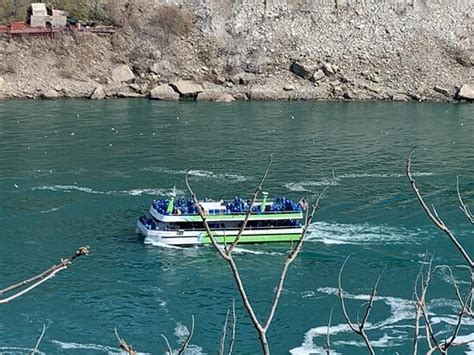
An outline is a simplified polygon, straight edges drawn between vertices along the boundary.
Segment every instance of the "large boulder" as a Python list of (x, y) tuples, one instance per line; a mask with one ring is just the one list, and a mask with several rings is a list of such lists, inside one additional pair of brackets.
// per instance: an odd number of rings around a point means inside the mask
[(169, 101), (174, 101), (179, 100), (179, 94), (173, 90), (170, 86), (166, 84), (162, 84), (154, 88), (150, 91), (150, 98), (153, 99)]
[(191, 98), (196, 99), (199, 93), (203, 92), (204, 90), (205, 89), (201, 85), (189, 80), (180, 80), (169, 84), (171, 87), (184, 98)]
[(311, 79), (312, 81), (316, 82), (325, 78), (326, 76), (326, 75), (322, 69), (318, 69), (313, 75)]
[(285, 91), (281, 88), (269, 85), (253, 86), (250, 90), (249, 95), (249, 99), (258, 101), (263, 100), (267, 100), (271, 101), (278, 100), (286, 100), (290, 99), (290, 93), (287, 91)]
[(474, 87), (470, 85), (466, 84), (463, 84), (459, 90), (456, 97), (459, 99), (464, 100), (474, 100)]
[(135, 78), (135, 76), (129, 66), (124, 64), (117, 67), (112, 70), (112, 80), (116, 82), (123, 82), (127, 83), (132, 82)]
[(1, 77), (0, 78), (0, 88), (2, 88), (2, 87), (5, 83), (5, 79)]
[(60, 97), (61, 96), (56, 90), (52, 89), (49, 89), (47, 90), (41, 94), (41, 97), (45, 99), (55, 99)]
[(106, 96), (105, 92), (102, 86), (97, 86), (94, 90), (90, 96), (90, 99), (97, 100), (101, 100), (105, 98)]
[(302, 65), (298, 63), (294, 62), (290, 65), (290, 71), (294, 73), (296, 75), (304, 79), (309, 79), (312, 77), (313, 73)]
[(139, 93), (135, 92), (125, 91), (120, 91), (116, 93), (117, 98), (118, 97), (125, 98), (144, 98), (147, 96), (144, 94)]

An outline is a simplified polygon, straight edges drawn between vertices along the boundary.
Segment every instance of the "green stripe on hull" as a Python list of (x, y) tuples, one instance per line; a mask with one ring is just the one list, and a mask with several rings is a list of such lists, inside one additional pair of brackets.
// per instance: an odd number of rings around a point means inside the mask
[[(272, 242), (281, 242), (298, 241), (301, 236), (300, 232), (295, 234), (290, 234), (268, 235), (257, 235), (245, 236), (245, 235), (240, 238), (239, 243), (249, 243)], [(235, 236), (229, 236), (224, 238), (223, 236), (216, 236), (215, 238), (218, 243), (221, 244), (227, 243), (231, 243), (235, 240)], [(202, 244), (211, 244), (210, 238), (206, 235), (202, 240)]]

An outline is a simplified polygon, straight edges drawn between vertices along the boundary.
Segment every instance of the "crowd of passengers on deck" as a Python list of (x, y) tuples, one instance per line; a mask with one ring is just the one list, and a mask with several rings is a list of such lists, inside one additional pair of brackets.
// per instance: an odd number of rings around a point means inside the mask
[[(173, 201), (166, 199), (153, 200), (152, 205), (157, 212), (163, 215), (194, 215), (199, 214), (192, 199), (181, 198)], [(285, 197), (278, 197), (271, 203), (266, 203), (264, 211), (260, 205), (255, 205), (251, 208), (253, 213), (267, 213), (290, 212), (298, 212), (302, 211), (302, 206)], [(233, 201), (227, 202), (221, 201), (222, 206), (224, 206), (226, 210), (216, 209), (211, 209), (203, 212), (210, 214), (240, 214), (248, 212), (250, 205), (250, 200), (245, 201), (245, 200), (239, 197), (235, 197)], [(170, 213), (170, 202), (173, 202), (172, 210)], [(203, 202), (214, 202), (207, 199)]]

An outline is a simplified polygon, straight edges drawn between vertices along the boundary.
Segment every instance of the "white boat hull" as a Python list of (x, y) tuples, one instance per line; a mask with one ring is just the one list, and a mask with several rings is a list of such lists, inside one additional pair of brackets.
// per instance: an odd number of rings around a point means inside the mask
[[(199, 245), (210, 244), (210, 240), (205, 231), (199, 230), (175, 230), (171, 231), (161, 230), (153, 230), (147, 229), (139, 220), (137, 224), (140, 233), (150, 240), (156, 242), (171, 245)], [(300, 239), (302, 231), (302, 227), (286, 228), (248, 229), (243, 232), (241, 237), (238, 243), (280, 242), (295, 241)], [(239, 230), (219, 230), (215, 232), (214, 236), (219, 243), (231, 243), (235, 238)]]

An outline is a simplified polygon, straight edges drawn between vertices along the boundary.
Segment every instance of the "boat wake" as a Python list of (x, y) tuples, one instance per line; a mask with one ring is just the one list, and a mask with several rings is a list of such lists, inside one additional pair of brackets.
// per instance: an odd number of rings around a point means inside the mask
[(429, 234), (422, 230), (411, 230), (404, 228), (384, 225), (356, 224), (345, 224), (322, 222), (317, 222), (310, 225), (309, 233), (306, 240), (310, 242), (321, 242), (328, 245), (335, 244), (347, 244), (351, 245), (370, 244), (383, 244), (387, 243), (396, 244), (416, 244), (421, 243), (423, 239), (429, 238)]
[(144, 240), (144, 244), (146, 244), (158, 247), (172, 249), (178, 249), (183, 250), (188, 248), (186, 248), (168, 244), (163, 242), (160, 242), (150, 238), (146, 237)]
[(43, 190), (48, 191), (69, 193), (74, 192), (79, 192), (91, 194), (112, 195), (121, 195), (140, 196), (144, 195), (157, 196), (169, 196), (173, 192), (180, 196), (184, 196), (185, 192), (182, 190), (173, 188), (165, 189), (160, 188), (146, 189), (136, 189), (117, 191), (100, 191), (92, 189), (92, 188), (74, 185), (42, 185), (44, 186), (35, 187), (31, 190)]
[[(188, 173), (192, 176), (203, 178), (218, 180), (229, 182), (243, 182), (247, 180), (247, 178), (241, 175), (225, 173), (215, 173), (211, 171), (201, 170), (192, 170)], [(161, 173), (173, 175), (185, 175), (187, 171), (183, 170), (176, 170), (160, 167), (149, 167), (145, 168), (142, 168), (141, 171)]]
[(283, 255), (282, 253), (278, 252), (273, 252), (258, 250), (253, 250), (247, 249), (240, 247), (236, 247), (235, 249), (234, 247), (234, 252), (238, 254), (244, 254), (263, 255), (271, 255), (269, 256)]
[[(347, 179), (360, 179), (375, 178), (382, 179), (405, 178), (407, 175), (398, 173), (394, 174), (382, 174), (360, 173), (353, 173), (349, 174), (336, 175), (335, 179), (328, 178), (324, 178), (318, 181), (308, 181), (292, 182), (282, 185), (289, 190), (295, 192), (303, 192), (307, 191), (311, 192), (311, 188), (316, 187), (322, 187), (330, 185), (338, 185), (342, 180)], [(418, 173), (413, 173), (413, 176), (419, 177), (424, 176), (431, 176), (435, 174), (428, 172), (420, 172)]]
[[(34, 349), (29, 348), (13, 347), (0, 347), (0, 354), (5, 355), (9, 355), (26, 354), (30, 354), (32, 353)], [(45, 355), (46, 354), (42, 352), (37, 350), (35, 354), (41, 355)]]
[[(104, 345), (96, 344), (86, 344), (71, 342), (64, 342), (53, 340), (52, 342), (56, 345), (62, 350), (67, 350), (69, 354), (70, 352), (75, 350), (83, 352), (86, 351), (93, 351), (100, 352), (112, 355), (113, 354), (123, 354), (123, 351), (121, 349)], [(137, 352), (137, 355), (152, 355), (149, 353), (143, 353)]]

